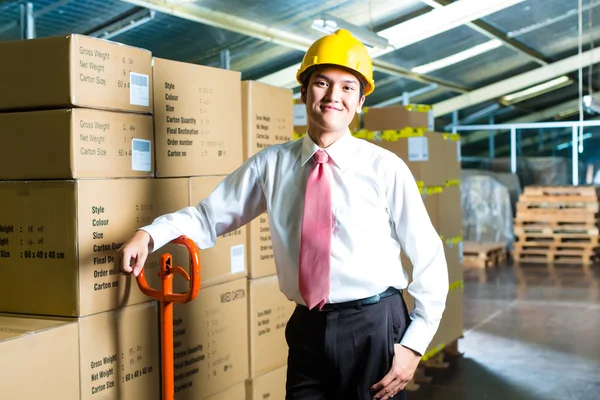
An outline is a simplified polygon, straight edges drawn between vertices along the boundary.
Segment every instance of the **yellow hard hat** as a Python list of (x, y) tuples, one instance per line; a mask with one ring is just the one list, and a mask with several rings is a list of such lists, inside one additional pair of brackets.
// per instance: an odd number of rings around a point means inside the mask
[(303, 59), (301, 66), (296, 75), (298, 83), (303, 84), (304, 73), (311, 67), (324, 64), (341, 66), (356, 72), (362, 79), (365, 85), (364, 94), (366, 96), (372, 93), (375, 87), (373, 76), (372, 60), (365, 46), (360, 41), (353, 37), (349, 31), (342, 29), (338, 29), (335, 33), (327, 35), (315, 41), (307, 51)]

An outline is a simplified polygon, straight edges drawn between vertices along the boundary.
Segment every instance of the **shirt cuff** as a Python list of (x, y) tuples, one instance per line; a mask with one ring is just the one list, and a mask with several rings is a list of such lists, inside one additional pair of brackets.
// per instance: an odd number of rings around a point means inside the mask
[(400, 344), (417, 352), (424, 355), (431, 341), (432, 341), (437, 329), (428, 326), (426, 322), (420, 319), (412, 320), (401, 341)]
[(159, 222), (155, 222), (152, 224), (138, 229), (142, 230), (148, 233), (152, 239), (153, 245), (151, 252), (154, 252), (181, 235), (181, 233), (177, 231), (173, 228), (171, 224)]

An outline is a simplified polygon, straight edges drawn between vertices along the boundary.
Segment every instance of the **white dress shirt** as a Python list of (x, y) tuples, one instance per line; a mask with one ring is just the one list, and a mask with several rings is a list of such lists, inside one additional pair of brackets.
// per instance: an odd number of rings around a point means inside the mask
[[(415, 307), (410, 314), (412, 322), (400, 343), (424, 355), (437, 329), (444, 310), (449, 287), (447, 267), (442, 242), (431, 223), (414, 178), (407, 166), (398, 156), (365, 140), (354, 138), (349, 132), (325, 150), (330, 157), (332, 204), (334, 227), (331, 242), (331, 291), (327, 302), (334, 303), (365, 298), (382, 292), (391, 286), (404, 290), (408, 284), (408, 276), (401, 264), (400, 253), (403, 248), (413, 265), (413, 280), (408, 289), (415, 300)], [(150, 225), (143, 228), (154, 239), (154, 251), (180, 235), (185, 235), (193, 239), (201, 249), (213, 247), (217, 237), (240, 227), (267, 210), (280, 290), (291, 300), (304, 305), (298, 286), (298, 271), (301, 229), (306, 181), (315, 163), (313, 155), (319, 148), (307, 134), (303, 139), (272, 146), (263, 150), (248, 160), (219, 184), (209, 197), (203, 200), (195, 207), (188, 207), (177, 212), (159, 217)]]

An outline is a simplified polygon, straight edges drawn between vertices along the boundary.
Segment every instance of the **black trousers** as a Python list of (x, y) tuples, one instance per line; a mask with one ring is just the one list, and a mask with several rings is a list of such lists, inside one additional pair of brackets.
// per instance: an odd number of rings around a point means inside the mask
[[(394, 355), (394, 344), (399, 343), (410, 321), (405, 303), (401, 295), (397, 294), (381, 300), (375, 304), (354, 308), (331, 311), (311, 311), (302, 306), (297, 306), (286, 327), (286, 339), (289, 347), (286, 389), (286, 400), (371, 400), (375, 392), (370, 391), (370, 387), (381, 380), (390, 370)], [(392, 398), (396, 400), (404, 400), (406, 395), (404, 390)]]

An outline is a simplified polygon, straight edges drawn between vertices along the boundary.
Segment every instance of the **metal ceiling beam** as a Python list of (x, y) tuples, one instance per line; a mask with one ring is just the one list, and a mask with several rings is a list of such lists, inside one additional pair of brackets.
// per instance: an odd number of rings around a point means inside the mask
[[(46, 7), (41, 9), (38, 11), (34, 11), (33, 16), (34, 18), (38, 18), (57, 8), (65, 5), (74, 0), (60, 0)], [(15, 15), (15, 20), (0, 27), (0, 36), (5, 32), (18, 27), (19, 25), (19, 16)]]
[[(476, 20), (465, 24), (470, 28), (492, 39), (500, 40), (504, 45), (526, 56), (535, 62), (541, 65), (547, 65), (549, 62), (542, 54), (530, 48), (519, 41), (509, 38), (507, 34), (480, 20)], [(451, 4), (454, 0), (420, 0), (424, 3), (435, 9)]]
[[(227, 30), (305, 52), (315, 40), (297, 34), (285, 31), (242, 18), (227, 14), (204, 7), (194, 3), (169, 4), (162, 0), (121, 0), (127, 3), (143, 7), (184, 19)], [(407, 69), (388, 63), (374, 59), (373, 64), (376, 70), (389, 74), (429, 84), (435, 84), (446, 89), (461, 93), (467, 92), (469, 88), (442, 80), (427, 76), (414, 73)], [(281, 71), (275, 72), (276, 76), (290, 76), (290, 69), (295, 72), (299, 66), (292, 66)]]
[[(544, 110), (529, 114), (503, 123), (507, 124), (526, 123), (530, 123), (544, 121), (548, 121), (557, 116), (560, 112), (574, 108), (578, 106), (578, 100), (576, 99), (549, 108)], [(487, 131), (474, 131), (461, 137), (461, 145), (467, 145), (481, 141), (488, 140), (490, 132), (486, 130)], [(507, 131), (497, 131), (496, 134), (504, 132), (509, 132)]]
[(166, 14), (218, 28), (224, 29), (244, 35), (254, 37), (264, 41), (277, 44), (301, 51), (306, 51), (311, 44), (313, 40), (293, 33), (274, 28), (246, 19), (238, 17), (217, 11), (192, 3), (170, 4), (163, 0), (121, 0), (123, 2), (150, 9)]
[(583, 53), (581, 56), (575, 55), (556, 62), (492, 84), (472, 91), (468, 93), (438, 103), (433, 106), (434, 116), (437, 117), (448, 114), (454, 111), (462, 109), (479, 104), (486, 101), (496, 99), (502, 96), (549, 80), (574, 71), (578, 69), (580, 64), (585, 67), (600, 61), (600, 47)]

